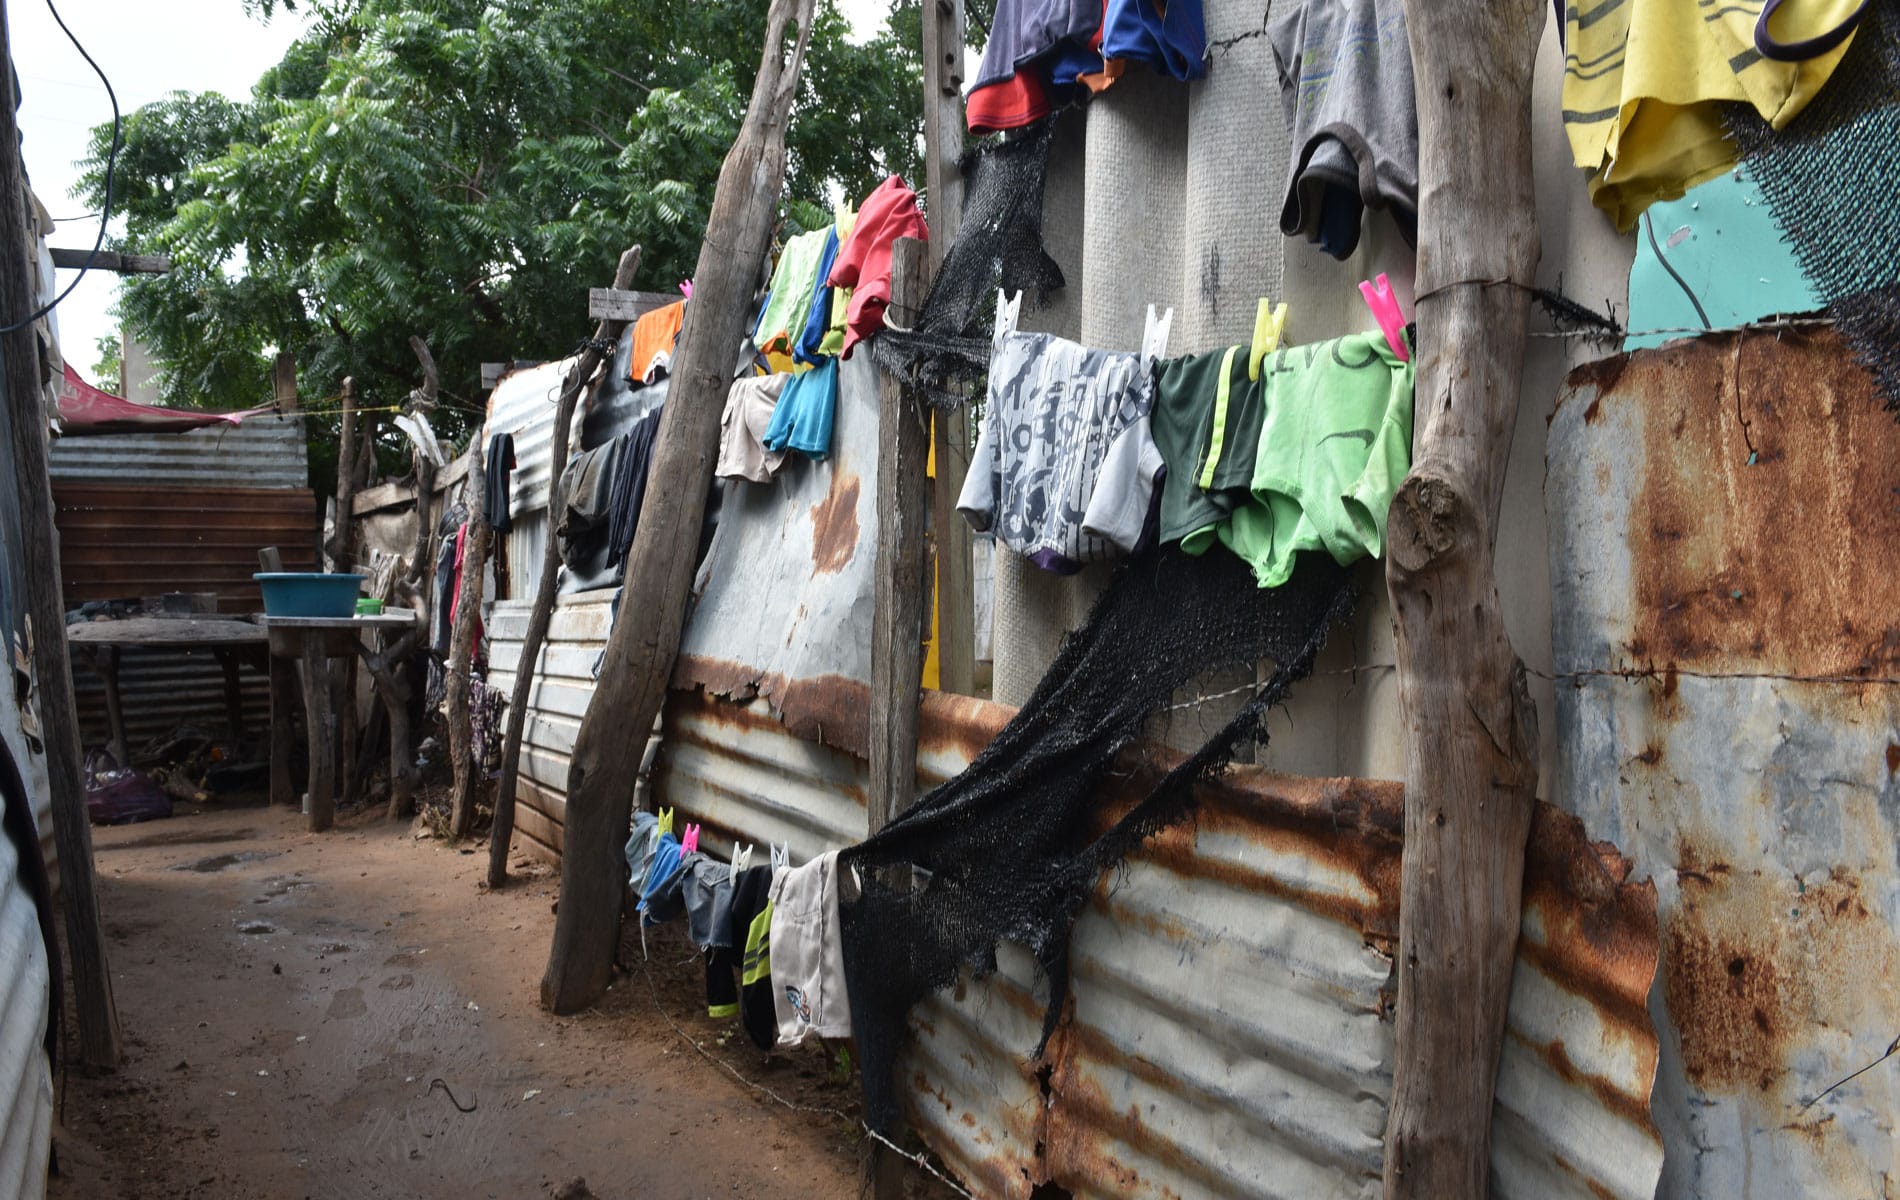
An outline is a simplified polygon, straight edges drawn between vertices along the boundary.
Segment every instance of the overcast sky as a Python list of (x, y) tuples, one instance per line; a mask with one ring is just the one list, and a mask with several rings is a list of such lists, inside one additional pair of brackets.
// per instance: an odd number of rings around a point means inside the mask
[[(55, 0), (67, 24), (110, 79), (124, 113), (176, 91), (218, 91), (235, 98), (246, 97), (261, 72), (276, 64), (303, 26), (300, 14), (280, 14), (268, 25), (245, 15), (239, 0)], [(51, 244), (89, 250), (99, 226), (70, 195), (92, 126), (111, 120), (111, 105), (98, 79), (55, 24), (44, 0), (0, 0), (5, 5), (23, 99), (19, 115), (27, 173), (36, 193), (59, 220)], [(62, 352), (81, 374), (90, 379), (97, 338), (116, 329), (109, 313), (116, 289), (116, 276), (91, 272), (57, 311)], [(881, 28), (888, 0), (839, 0), (859, 38)], [(70, 284), (75, 272), (60, 271), (60, 287)]]

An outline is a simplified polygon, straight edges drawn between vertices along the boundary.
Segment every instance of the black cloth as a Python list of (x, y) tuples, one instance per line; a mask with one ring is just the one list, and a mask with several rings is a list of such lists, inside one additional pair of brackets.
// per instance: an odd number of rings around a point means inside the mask
[(731, 947), (716, 947), (704, 951), (706, 963), (706, 993), (708, 1016), (717, 1019), (732, 1015), (740, 1000), (736, 974), (740, 961), (740, 952)]
[(44, 1040), (50, 1068), (57, 1072), (59, 1037), (63, 1013), (63, 977), (60, 953), (55, 933), (53, 901), (49, 875), (42, 855), (30, 797), (9, 748), (0, 741), (0, 796), (4, 796), (4, 830), (16, 850), (18, 878), (34, 902), (49, 971), (49, 1021)]
[[(773, 873), (771, 866), (753, 866), (735, 878), (731, 917), (735, 946), (742, 948), (740, 969), (744, 972), (754, 949), (746, 945), (752, 923), (763, 912), (768, 901)], [(761, 1050), (770, 1050), (776, 1047), (778, 1028), (770, 974), (766, 972), (751, 984), (739, 987), (739, 998), (741, 1022), (754, 1044)], [(769, 944), (763, 951), (769, 955)]]
[(491, 438), (486, 460), (484, 498), (485, 510), (490, 527), (498, 533), (507, 533), (511, 528), (511, 477), (516, 465), (513, 434), (500, 432)]
[[(1301, 554), (1289, 582), (1276, 589), (1259, 589), (1247, 564), (1223, 551), (1192, 557), (1171, 544), (1130, 558), (1080, 629), (1070, 635), (1029, 701), (963, 773), (942, 785), (870, 839), (842, 852), (839, 865), (844, 966), (863, 1081), (866, 1118), (874, 1129), (889, 1130), (899, 1114), (895, 1068), (912, 1004), (953, 984), (962, 968), (993, 972), (997, 941), (1007, 937), (1029, 949), (1050, 985), (1039, 1056), (1068, 997), (1069, 930), (1102, 876), (1151, 836), (1193, 814), (1196, 783), (1223, 772), (1243, 743), (1266, 740), (1265, 716), (1311, 668), (1331, 623), (1353, 607), (1349, 575), (1326, 554)], [(1181, 689), (1211, 671), (1273, 662), (1275, 673), (1224, 728), (1153, 784), (1121, 783), (1114, 788), (1137, 800), (1133, 808), (1099, 834), (1116, 759)], [(862, 880), (854, 895), (845, 880)]]
[(623, 448), (615, 465), (616, 473), (611, 483), (612, 497), (609, 522), (608, 566), (616, 566), (624, 561), (636, 534), (651, 464), (652, 455), (663, 408), (656, 408), (643, 417), (623, 438)]

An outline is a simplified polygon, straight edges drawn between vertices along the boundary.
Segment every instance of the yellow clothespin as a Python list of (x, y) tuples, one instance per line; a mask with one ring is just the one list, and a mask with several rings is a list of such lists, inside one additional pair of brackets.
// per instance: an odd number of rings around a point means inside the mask
[(1288, 305), (1283, 302), (1275, 307), (1269, 298), (1263, 296), (1258, 302), (1256, 317), (1249, 357), (1249, 379), (1257, 381), (1260, 377), (1263, 359), (1277, 348), (1288, 316)]
[(665, 834), (674, 832), (675, 816), (675, 810), (670, 808), (663, 808), (659, 810), (656, 825), (656, 834)]

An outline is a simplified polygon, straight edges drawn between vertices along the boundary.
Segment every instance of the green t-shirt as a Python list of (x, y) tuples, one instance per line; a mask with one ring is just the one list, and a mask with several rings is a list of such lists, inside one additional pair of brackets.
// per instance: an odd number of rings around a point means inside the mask
[[(1246, 347), (1232, 347), (1163, 362), (1158, 368), (1151, 422), (1153, 439), (1168, 469), (1162, 488), (1158, 535), (1162, 543), (1189, 538), (1217, 523), (1250, 499), (1255, 454), (1263, 419), (1260, 384), (1248, 379)], [(1198, 554), (1212, 541), (1212, 533), (1183, 548)]]
[(1410, 467), (1414, 384), (1413, 364), (1399, 360), (1380, 332), (1370, 332), (1278, 351), (1263, 363), (1264, 414), (1253, 460), (1251, 501), (1211, 528), (1222, 543), (1249, 562), (1261, 587), (1277, 587), (1290, 577), (1296, 552), (1326, 550), (1342, 565), (1382, 554), (1388, 508)]
[(817, 274), (832, 230), (827, 227), (795, 236), (785, 245), (771, 281), (770, 294), (755, 329), (755, 343), (762, 351), (789, 350), (803, 332), (809, 317), (817, 285)]

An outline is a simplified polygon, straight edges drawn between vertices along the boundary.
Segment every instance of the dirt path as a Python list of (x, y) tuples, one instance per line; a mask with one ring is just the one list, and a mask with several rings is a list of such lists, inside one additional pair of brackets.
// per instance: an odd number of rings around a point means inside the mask
[(496, 1197), (546, 1197), (577, 1176), (601, 1198), (849, 1197), (858, 1191), (854, 1123), (790, 1111), (749, 1091), (689, 1048), (656, 1010), (655, 996), (699, 1042), (791, 1100), (856, 1116), (855, 1089), (833, 1079), (822, 1051), (766, 1057), (722, 1039), (735, 1026), (703, 1017), (703, 972), (676, 934), (654, 945), (654, 986), (640, 972), (618, 981), (602, 1011), (564, 1020), (540, 1011), (535, 994), (550, 935), (555, 881), (549, 874), (494, 894), (477, 890), (485, 855), (459, 853), (366, 814), (312, 837), (291, 812), (252, 806), (94, 832), (101, 891), (130, 1062), (111, 1077), (66, 1077), (57, 1198), (264, 1197)]

